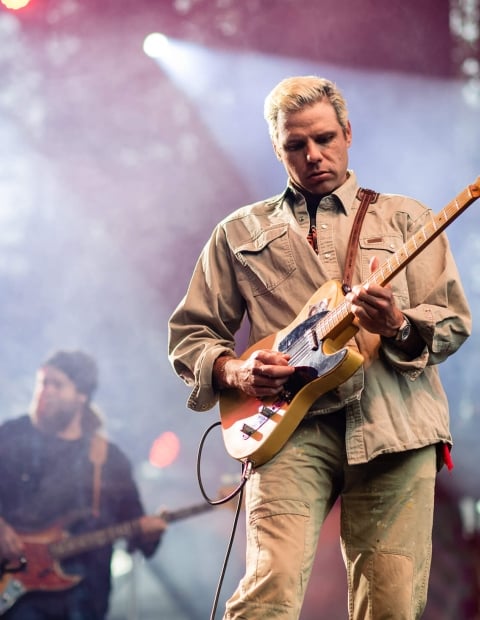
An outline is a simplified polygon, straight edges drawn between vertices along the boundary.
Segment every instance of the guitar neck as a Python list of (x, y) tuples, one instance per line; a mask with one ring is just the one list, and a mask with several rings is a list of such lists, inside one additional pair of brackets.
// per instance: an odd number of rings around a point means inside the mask
[[(108, 545), (120, 539), (127, 539), (140, 534), (140, 519), (135, 519), (111, 526), (103, 529), (72, 536), (50, 543), (49, 550), (52, 556), (57, 559), (64, 559), (81, 553)], [(166, 512), (160, 514), (161, 518), (168, 523), (194, 516), (212, 509), (214, 506), (205, 502), (201, 504)], [(159, 525), (158, 532), (162, 531), (163, 527)]]
[(168, 523), (194, 516), (198, 515), (211, 510), (216, 506), (205, 502), (200, 504), (164, 513), (161, 517)]
[(50, 543), (49, 550), (52, 556), (57, 559), (64, 559), (87, 551), (105, 546), (123, 538), (129, 538), (137, 535), (140, 531), (139, 519), (136, 519), (99, 530), (64, 538), (55, 542)]
[[(411, 237), (385, 262), (374, 272), (370, 276), (363, 284), (373, 283), (384, 287), (396, 275), (416, 256), (424, 249), (438, 236), (465, 210), (480, 196), (480, 176), (475, 183), (468, 186), (461, 192), (437, 214), (432, 216), (431, 220)], [(352, 322), (354, 317), (350, 310), (350, 304), (346, 300), (341, 303), (324, 318), (320, 320), (317, 326), (318, 335), (322, 338), (327, 337), (339, 327)]]
[(431, 220), (416, 233), (376, 271), (367, 279), (366, 283), (371, 282), (384, 286), (396, 275), (417, 255), (426, 247), (438, 236), (464, 211), (478, 198), (480, 186), (474, 194), (474, 186), (468, 186), (453, 200), (437, 214), (432, 216)]

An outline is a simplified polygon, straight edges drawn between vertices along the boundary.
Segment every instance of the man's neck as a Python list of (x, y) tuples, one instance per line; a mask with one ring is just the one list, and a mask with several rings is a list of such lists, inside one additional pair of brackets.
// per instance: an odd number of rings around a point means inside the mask
[(68, 441), (73, 441), (79, 439), (84, 435), (82, 421), (83, 418), (82, 411), (78, 411), (65, 427), (59, 430), (52, 428), (45, 427), (34, 415), (31, 415), (31, 419), (34, 426), (43, 433)]
[(57, 433), (57, 437), (69, 441), (73, 441), (82, 437), (83, 433), (81, 422), (81, 418), (77, 419), (75, 418), (69, 425), (68, 427)]
[(313, 194), (302, 188), (297, 185), (291, 181), (293, 188), (297, 191), (305, 198), (307, 209), (311, 212), (315, 212), (319, 204), (323, 197), (329, 194)]

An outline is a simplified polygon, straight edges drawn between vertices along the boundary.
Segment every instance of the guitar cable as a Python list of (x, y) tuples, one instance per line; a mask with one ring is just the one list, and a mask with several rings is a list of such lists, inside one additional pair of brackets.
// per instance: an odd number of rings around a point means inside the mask
[(253, 462), (248, 460), (242, 463), (242, 470), (240, 483), (233, 491), (223, 498), (214, 500), (208, 496), (203, 485), (200, 467), (202, 453), (204, 444), (208, 435), (213, 429), (222, 423), (218, 421), (213, 424), (204, 432), (199, 445), (197, 456), (197, 477), (201, 493), (206, 501), (213, 506), (220, 505), (232, 500), (238, 494), (237, 506), (236, 506), (234, 519), (230, 536), (216, 589), (210, 617), (210, 620), (214, 620), (218, 605), (219, 598), (225, 575), (236, 532), (243, 499), (244, 486), (251, 474), (253, 469)]

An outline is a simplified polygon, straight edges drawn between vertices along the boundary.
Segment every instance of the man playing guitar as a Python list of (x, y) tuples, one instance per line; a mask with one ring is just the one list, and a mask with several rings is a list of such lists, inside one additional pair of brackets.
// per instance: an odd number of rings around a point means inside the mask
[[(353, 136), (345, 99), (334, 82), (314, 75), (283, 79), (265, 99), (265, 115), (274, 151), (288, 177), (286, 189), (276, 196), (247, 205), (228, 215), (215, 227), (198, 260), (185, 295), (170, 318), (169, 355), (175, 371), (191, 389), (188, 407), (203, 412), (219, 402), (223, 436), (228, 452), (246, 465), (247, 562), (244, 578), (226, 604), (225, 620), (298, 620), (311, 573), (319, 531), (337, 499), (341, 501), (341, 541), (348, 579), (349, 619), (381, 618), (418, 619), (425, 608), (430, 565), (436, 468), (448, 459), (451, 442), (447, 400), (439, 378), (438, 365), (457, 350), (471, 333), (471, 314), (443, 228), (445, 222), (480, 195), (477, 181), (435, 219), (427, 207), (407, 196), (372, 192), (360, 187), (347, 159)], [(245, 320), (249, 329), (249, 349), (238, 356), (236, 337)]]
[[(133, 478), (130, 464), (123, 452), (101, 434), (101, 420), (90, 400), (97, 386), (97, 365), (90, 356), (80, 351), (57, 351), (44, 362), (39, 369), (29, 414), (6, 421), (0, 427), (0, 450), (2, 471), (0, 477), (0, 615), (9, 620), (103, 620), (107, 613), (110, 590), (110, 564), (113, 540), (119, 535), (128, 539), (130, 550), (139, 549), (148, 557), (155, 552), (166, 524), (162, 517), (145, 515), (139, 493)], [(116, 526), (121, 529), (111, 537), (110, 530)], [(66, 534), (67, 530), (75, 543), (75, 549)]]

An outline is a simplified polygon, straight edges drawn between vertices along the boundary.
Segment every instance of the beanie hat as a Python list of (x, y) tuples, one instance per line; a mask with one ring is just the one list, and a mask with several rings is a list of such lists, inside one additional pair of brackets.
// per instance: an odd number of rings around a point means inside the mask
[(54, 353), (44, 361), (43, 366), (51, 366), (56, 368), (65, 374), (73, 382), (80, 393), (85, 394), (90, 399), (98, 384), (98, 369), (95, 360), (87, 354), (80, 351), (69, 351), (61, 350)]

